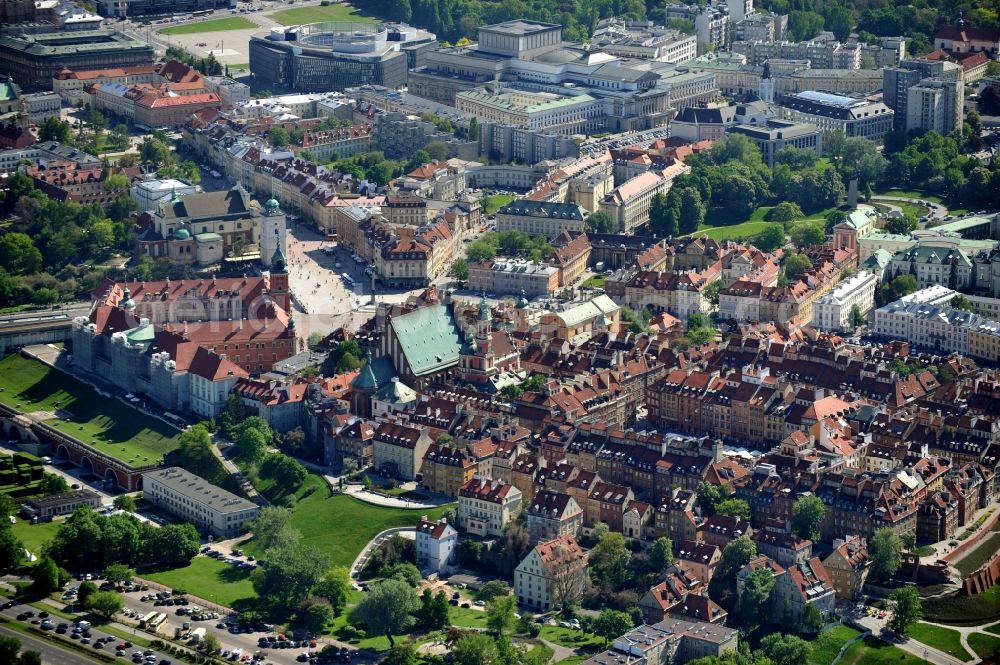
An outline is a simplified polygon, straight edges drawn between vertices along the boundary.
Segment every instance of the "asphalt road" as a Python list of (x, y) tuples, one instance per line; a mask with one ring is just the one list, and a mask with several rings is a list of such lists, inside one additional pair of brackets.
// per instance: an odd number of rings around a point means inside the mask
[(97, 661), (85, 657), (65, 650), (50, 643), (0, 626), (0, 634), (19, 639), (22, 645), (22, 651), (37, 651), (41, 653), (43, 665), (91, 665)]
[[(50, 646), (69, 660), (51, 661), (58, 665), (75, 665), (82, 663), (89, 665), (95, 661), (79, 655)], [(2, 611), (3, 616), (14, 621), (16, 616), (21, 613), (29, 610), (35, 613), (34, 619), (38, 618), (39, 609), (26, 605), (18, 604), (11, 608)], [(115, 646), (124, 641), (116, 636), (113, 641), (99, 650), (93, 648), (93, 644), (88, 644), (85, 648), (111, 655), (115, 655)], [(110, 634), (100, 630), (97, 626), (91, 626), (90, 631), (90, 639), (94, 641)], [(138, 646), (125, 649), (127, 656), (120, 658), (121, 662), (130, 662), (134, 651), (143, 651)], [(157, 663), (171, 663), (172, 659), (159, 652), (154, 652)], [(69, 624), (72, 630), (72, 622), (53, 615), (49, 618), (56, 624), (65, 622)], [(52, 644), (46, 641), (33, 638), (37, 641), (48, 646)], [(69, 631), (64, 635), (57, 636), (59, 638), (69, 638)], [(30, 638), (17, 634), (17, 635), (23, 641)], [(50, 660), (46, 660), (43, 651), (43, 662), (47, 665)], [(146, 634), (147, 639), (151, 638)]]

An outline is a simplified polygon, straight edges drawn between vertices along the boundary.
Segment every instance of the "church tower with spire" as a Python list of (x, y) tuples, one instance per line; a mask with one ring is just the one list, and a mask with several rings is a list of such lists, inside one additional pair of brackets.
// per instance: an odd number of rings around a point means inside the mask
[(492, 342), (493, 336), (491, 315), (488, 303), (484, 296), (480, 301), (475, 323), (470, 325), (467, 329), (466, 339), (460, 353), (460, 370), (463, 381), (480, 385), (486, 384), (493, 375), (497, 373), (496, 362)]

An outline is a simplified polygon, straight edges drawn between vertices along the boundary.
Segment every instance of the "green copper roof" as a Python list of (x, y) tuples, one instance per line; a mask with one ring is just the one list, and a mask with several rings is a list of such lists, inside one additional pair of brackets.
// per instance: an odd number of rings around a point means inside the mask
[(372, 360), (369, 353), (367, 360), (366, 365), (352, 383), (353, 388), (365, 390), (374, 390), (391, 382), (392, 377), (398, 375), (389, 356), (381, 356)]
[(271, 258), (272, 272), (284, 272), (286, 263), (284, 255), (279, 244)]
[(374, 372), (372, 368), (372, 358), (369, 350), (367, 354), (366, 362), (359, 374), (352, 382), (352, 388), (360, 390), (374, 390), (379, 386)]
[(462, 343), (460, 333), (449, 310), (444, 305), (431, 305), (391, 319), (391, 325), (412, 373), (416, 376), (428, 374), (455, 365), (458, 361)]
[(129, 342), (133, 344), (140, 343), (145, 343), (152, 342), (155, 337), (155, 330), (153, 326), (148, 324), (146, 325), (141, 325), (129, 330), (124, 333)]

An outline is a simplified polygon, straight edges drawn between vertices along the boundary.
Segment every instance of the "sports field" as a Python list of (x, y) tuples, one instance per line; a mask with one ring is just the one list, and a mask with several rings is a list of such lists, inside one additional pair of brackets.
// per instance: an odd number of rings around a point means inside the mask
[(158, 31), (160, 34), (169, 35), (196, 34), (225, 31), (253, 29), (259, 27), (257, 24), (243, 17), (229, 17), (213, 20), (191, 23), (164, 28)]
[(357, 9), (346, 5), (335, 4), (327, 6), (317, 6), (299, 7), (283, 10), (267, 16), (273, 20), (283, 25), (296, 25), (328, 21), (349, 21), (362, 23), (372, 23), (377, 22), (376, 18), (359, 13)]
[(162, 456), (176, 449), (178, 430), (128, 405), (116, 398), (101, 396), (91, 387), (39, 361), (27, 358), (15, 353), (0, 361), (0, 402), (24, 413), (39, 412), (50, 412), (56, 415), (45, 420), (46, 424), (93, 447), (99, 451), (135, 466), (142, 466), (159, 462)]

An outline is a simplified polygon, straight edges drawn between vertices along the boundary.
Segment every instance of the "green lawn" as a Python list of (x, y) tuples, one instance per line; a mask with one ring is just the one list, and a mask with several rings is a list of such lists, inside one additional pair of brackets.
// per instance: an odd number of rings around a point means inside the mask
[(604, 288), (606, 279), (604, 275), (594, 275), (583, 282), (582, 287), (589, 288)]
[(502, 207), (513, 201), (517, 197), (510, 195), (495, 194), (487, 197), (482, 201), (482, 213), (486, 215), (491, 215), (497, 212)]
[(550, 624), (547, 624), (542, 627), (539, 637), (548, 641), (565, 647), (588, 650), (595, 650), (604, 648), (604, 641), (601, 637), (581, 631)]
[(1000, 655), (1000, 637), (985, 633), (977, 632), (969, 635), (968, 640), (969, 645), (976, 653), (979, 657), (984, 659), (990, 656)]
[(283, 25), (294, 25), (330, 21), (348, 21), (366, 23), (373, 23), (378, 20), (373, 17), (360, 13), (354, 7), (338, 4), (327, 6), (320, 6), (300, 7), (279, 11), (267, 17)]
[(915, 640), (963, 660), (971, 660), (972, 657), (961, 644), (960, 633), (955, 630), (921, 622), (911, 626), (907, 631), (908, 635)]
[[(766, 216), (774, 206), (762, 206), (756, 209), (747, 219), (739, 219), (725, 211), (719, 210), (711, 210), (706, 214), (706, 218), (693, 235), (710, 237), (718, 241), (749, 237), (759, 233), (769, 226), (775, 225), (780, 223), (767, 221)], [(806, 216), (792, 223), (793, 226), (808, 222), (825, 221), (826, 216), (837, 208), (828, 208)]]
[(904, 202), (894, 202), (891, 204), (897, 206), (902, 210), (904, 214), (909, 214), (919, 219), (921, 217), (929, 214), (929, 210), (927, 207), (916, 204)]
[(943, 199), (939, 196), (932, 194), (927, 194), (923, 192), (912, 190), (890, 189), (875, 192), (875, 196), (891, 196), (909, 198), (919, 199), (936, 203), (942, 203)]
[(994, 624), (983, 629), (987, 632), (995, 634), (1000, 636), (1000, 624)]
[(102, 397), (89, 386), (40, 362), (15, 353), (0, 361), (0, 402), (24, 412), (66, 410), (72, 415), (68, 420), (58, 418), (46, 420), (47, 424), (109, 455), (136, 466), (158, 463), (162, 456), (176, 449), (178, 430), (159, 420), (148, 416), (117, 399)]
[(812, 650), (810, 661), (811, 665), (830, 665), (838, 654), (843, 645), (855, 637), (861, 634), (860, 630), (842, 624), (825, 631), (812, 642)]
[[(296, 504), (293, 510), (292, 525), (302, 533), (302, 543), (316, 547), (330, 554), (334, 565), (350, 566), (362, 549), (375, 535), (386, 529), (403, 526), (415, 526), (421, 515), (428, 514), (432, 520), (438, 519), (445, 510), (455, 504), (450, 504), (433, 510), (380, 507), (365, 503), (349, 496), (341, 494), (330, 496), (324, 479), (312, 474), (298, 494), (303, 497)], [(258, 555), (262, 554), (250, 540), (246, 546), (249, 552)], [(304, 490), (309, 485), (316, 485), (317, 489), (306, 497)]]
[(947, 200), (937, 195), (911, 190), (891, 189), (875, 192), (876, 196), (894, 196), (918, 199), (941, 204), (948, 208), (949, 214), (958, 215), (967, 214), (968, 210), (963, 206), (961, 201)]
[(582, 662), (590, 658), (592, 656), (588, 654), (580, 654), (572, 656), (566, 658), (553, 664), (554, 665), (578, 665)]
[(18, 518), (17, 523), (12, 525), (13, 532), (19, 539), (27, 550), (37, 555), (40, 554), (41, 548), (44, 544), (53, 538), (61, 522), (53, 522), (36, 524), (32, 524), (28, 521)]
[(897, 647), (884, 643), (873, 637), (867, 637), (853, 644), (845, 653), (842, 659), (838, 661), (838, 665), (889, 665), (890, 663), (898, 665), (925, 665), (923, 659), (905, 652)]
[(526, 657), (537, 658), (537, 660), (530, 661), (533, 662), (548, 663), (554, 655), (554, 650), (550, 647), (544, 644), (536, 644), (526, 653)]
[(204, 556), (196, 556), (188, 566), (153, 573), (141, 572), (140, 576), (173, 588), (182, 589), (201, 598), (231, 607), (256, 597), (249, 578), (250, 572)]
[(989, 561), (989, 560), (1000, 548), (1000, 532), (993, 532), (981, 541), (975, 548), (953, 564), (964, 578), (968, 576)]
[(219, 19), (174, 26), (165, 28), (158, 31), (160, 34), (169, 35), (193, 34), (237, 30), (255, 29), (259, 27), (257, 24), (243, 17), (228, 17)]
[(712, 227), (703, 225), (694, 235), (709, 237), (718, 241), (722, 241), (731, 239), (744, 238), (756, 235), (769, 226), (780, 224), (776, 222), (758, 221), (750, 221), (744, 223), (727, 226)]

